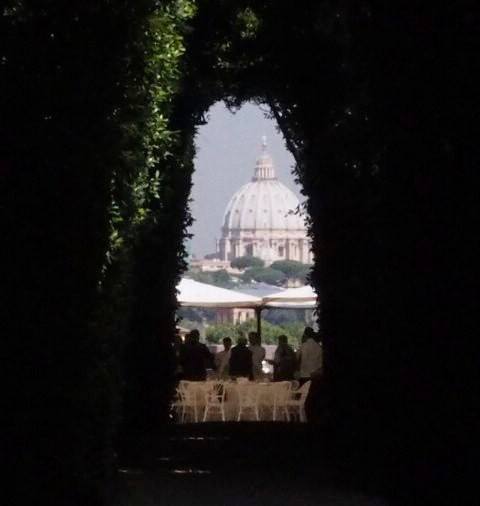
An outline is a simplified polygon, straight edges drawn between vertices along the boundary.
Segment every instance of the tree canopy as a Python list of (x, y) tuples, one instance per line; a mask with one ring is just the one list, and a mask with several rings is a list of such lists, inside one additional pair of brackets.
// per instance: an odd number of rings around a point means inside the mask
[(264, 267), (265, 263), (261, 258), (249, 255), (238, 257), (231, 261), (231, 266), (238, 269), (242, 270), (248, 268), (256, 267), (256, 268), (260, 267)]
[(283, 272), (288, 279), (297, 279), (301, 280), (305, 282), (309, 272), (310, 272), (311, 266), (302, 263), (297, 261), (291, 260), (280, 260), (272, 263), (270, 267), (278, 271)]
[(209, 284), (220, 287), (227, 288), (231, 288), (235, 286), (235, 282), (227, 271), (223, 269), (211, 272), (199, 272), (189, 271), (188, 276), (197, 281), (204, 283)]
[(241, 276), (242, 280), (246, 283), (253, 281), (274, 285), (281, 286), (285, 282), (286, 278), (285, 274), (278, 270), (273, 269), (270, 267), (253, 267), (246, 270)]

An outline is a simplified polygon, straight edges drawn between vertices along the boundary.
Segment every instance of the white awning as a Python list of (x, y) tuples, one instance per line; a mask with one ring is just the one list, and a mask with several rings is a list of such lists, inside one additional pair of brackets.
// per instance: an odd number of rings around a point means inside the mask
[(252, 308), (262, 305), (262, 299), (258, 297), (203, 283), (187, 278), (183, 278), (177, 286), (178, 293), (177, 299), (181, 307), (227, 308)]
[(273, 308), (280, 309), (314, 309), (318, 306), (316, 301), (306, 302), (278, 302), (272, 301), (270, 302), (264, 302), (263, 307), (266, 309), (275, 309)]
[(317, 305), (317, 296), (310, 284), (296, 288), (292, 288), (279, 292), (264, 296), (262, 299), (265, 307), (309, 309), (314, 309)]

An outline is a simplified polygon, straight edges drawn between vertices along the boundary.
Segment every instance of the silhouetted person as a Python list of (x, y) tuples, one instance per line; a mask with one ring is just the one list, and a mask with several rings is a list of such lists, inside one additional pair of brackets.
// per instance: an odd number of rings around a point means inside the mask
[(232, 343), (231, 337), (225, 337), (222, 342), (223, 342), (224, 350), (216, 353), (215, 358), (215, 363), (217, 372), (219, 378), (224, 378), (229, 376), (229, 365)]
[(275, 381), (290, 381), (294, 379), (297, 363), (296, 355), (292, 347), (288, 345), (288, 338), (284, 335), (280, 335), (278, 338), (278, 345), (275, 352), (273, 360), (268, 361), (274, 366), (273, 379)]
[(213, 356), (205, 345), (200, 342), (200, 336), (198, 330), (194, 329), (187, 335), (185, 343), (180, 353), (180, 364), (183, 369), (183, 379), (191, 381), (202, 381), (206, 380), (206, 371), (207, 367), (214, 368), (213, 360)]
[(302, 344), (308, 340), (310, 338), (316, 339), (316, 334), (312, 327), (306, 326), (308, 327), (305, 327), (301, 340), (301, 342)]
[(322, 369), (319, 369), (311, 374), (311, 384), (305, 404), (305, 409), (308, 421), (314, 423), (318, 423), (328, 425), (331, 421), (331, 403), (330, 390), (327, 386), (324, 373)]
[(239, 337), (236, 346), (232, 348), (230, 356), (229, 367), (230, 376), (237, 377), (247, 377), (251, 379), (253, 378), (253, 370), (252, 353), (247, 347), (247, 339), (244, 337)]
[(306, 327), (302, 339), (302, 343), (298, 352), (298, 356), (300, 377), (300, 384), (304, 383), (310, 379), (311, 375), (322, 367), (323, 359), (322, 347), (316, 340), (316, 334), (311, 327)]
[(249, 346), (248, 347), (252, 354), (253, 372), (253, 378), (256, 379), (263, 377), (262, 363), (265, 358), (266, 352), (265, 348), (261, 346), (261, 339), (257, 332), (250, 332), (248, 335)]

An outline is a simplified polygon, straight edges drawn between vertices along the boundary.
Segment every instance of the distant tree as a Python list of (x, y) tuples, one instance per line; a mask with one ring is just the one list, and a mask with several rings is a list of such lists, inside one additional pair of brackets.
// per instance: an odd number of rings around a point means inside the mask
[(233, 285), (232, 277), (230, 276), (226, 270), (223, 269), (218, 271), (212, 272), (212, 280), (216, 286), (225, 287), (229, 287)]
[(238, 269), (242, 270), (248, 268), (257, 268), (264, 267), (265, 263), (261, 258), (249, 255), (245, 255), (247, 256), (243, 256), (236, 258), (231, 261), (231, 266)]
[(274, 269), (270, 267), (252, 267), (254, 268), (247, 269), (242, 276), (243, 281), (247, 282), (251, 282), (252, 280), (278, 286), (280, 286), (285, 282), (287, 278), (285, 274), (278, 270)]
[(195, 270), (195, 271), (191, 270), (186, 273), (187, 277), (199, 282), (206, 283), (208, 283), (207, 284), (211, 282), (211, 273), (200, 271)]
[(230, 337), (235, 342), (238, 337), (243, 334), (238, 324), (228, 323), (223, 323), (221, 324), (217, 324), (211, 325), (207, 328), (206, 333), (206, 338), (209, 343), (220, 343), (224, 337)]
[(188, 274), (189, 277), (199, 282), (209, 284), (220, 287), (227, 288), (234, 286), (233, 280), (226, 270), (222, 269), (222, 270), (210, 272), (196, 271), (189, 271)]
[(271, 264), (271, 268), (282, 272), (290, 279), (298, 279), (305, 280), (310, 270), (310, 266), (298, 261), (290, 260), (279, 260), (281, 261), (276, 261)]
[(262, 311), (262, 318), (271, 323), (275, 325), (280, 325), (284, 326), (293, 322), (305, 322), (305, 309), (284, 309), (275, 308)]

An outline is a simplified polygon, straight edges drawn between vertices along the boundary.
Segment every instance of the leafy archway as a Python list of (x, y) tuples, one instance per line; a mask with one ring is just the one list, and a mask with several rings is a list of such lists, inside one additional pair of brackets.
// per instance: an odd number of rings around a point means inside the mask
[[(297, 176), (305, 191), (309, 213), (312, 218), (310, 230), (318, 260), (312, 279), (322, 295), (324, 320), (322, 326), (329, 356), (334, 356), (335, 330), (333, 309), (328, 306), (334, 295), (328, 285), (333, 266), (322, 268), (330, 262), (328, 242), (335, 243), (338, 234), (353, 243), (352, 230), (346, 230), (341, 219), (352, 220), (368, 211), (361, 209), (363, 198), (372, 207), (371, 190), (365, 195), (366, 188), (373, 178), (370, 130), (365, 118), (366, 98), (366, 82), (356, 65), (352, 65), (351, 31), (348, 25), (349, 12), (330, 8), (326, 5), (301, 9), (292, 14), (288, 8), (268, 6), (254, 2), (200, 2), (185, 37), (185, 54), (182, 61), (183, 72), (178, 91), (172, 105), (169, 128), (177, 133), (177, 143), (172, 150), (171, 167), (163, 166), (165, 173), (177, 174), (171, 189), (177, 202), (167, 211), (177, 215), (175, 223), (188, 223), (187, 202), (192, 170), (193, 138), (196, 126), (202, 123), (205, 113), (213, 103), (224, 99), (233, 109), (245, 101), (267, 104), (283, 132), (297, 163)], [(338, 209), (344, 210), (346, 201), (349, 207), (348, 216), (335, 215), (336, 223), (327, 223)], [(171, 272), (179, 273), (181, 265), (176, 261), (168, 267)], [(164, 229), (160, 226), (156, 234), (165, 238)], [(173, 284), (164, 284), (166, 292), (171, 293)], [(287, 32), (292, 36), (287, 39), (281, 35)], [(155, 251), (152, 258), (157, 258), (161, 251)], [(177, 249), (182, 251), (178, 240)]]
[[(311, 279), (322, 299), (321, 329), (325, 343), (327, 370), (332, 381), (337, 380), (335, 399), (341, 399), (347, 411), (362, 390), (372, 390), (365, 375), (354, 366), (360, 355), (379, 356), (375, 347), (383, 332), (380, 325), (387, 317), (374, 301), (389, 299), (381, 291), (385, 286), (382, 244), (380, 240), (382, 221), (375, 218), (382, 204), (382, 174), (378, 168), (379, 150), (369, 114), (369, 90), (364, 68), (369, 62), (362, 59), (359, 47), (352, 39), (367, 45), (363, 31), (356, 29), (369, 14), (347, 4), (340, 9), (327, 3), (293, 10), (289, 7), (255, 2), (199, 2), (184, 34), (185, 52), (182, 59), (178, 90), (174, 93), (168, 117), (168, 130), (176, 133), (167, 145), (171, 156), (161, 160), (156, 168), (160, 172), (159, 208), (152, 211), (152, 221), (141, 235), (144, 239), (135, 255), (137, 288), (134, 308), (130, 360), (138, 354), (136, 370), (145, 379), (132, 392), (133, 405), (126, 408), (127, 413), (140, 413), (142, 431), (146, 422), (155, 424), (159, 417), (145, 411), (148, 406), (160, 406), (159, 398), (148, 400), (136, 390), (147, 392), (158, 375), (158, 362), (166, 363), (168, 338), (161, 353), (156, 338), (160, 327), (167, 337), (173, 335), (174, 286), (183, 267), (182, 241), (190, 218), (187, 205), (193, 167), (194, 137), (196, 126), (202, 123), (204, 115), (212, 104), (222, 99), (234, 109), (246, 100), (267, 104), (283, 132), (297, 165), (296, 173), (307, 197), (307, 210), (312, 219), (309, 225), (316, 260)], [(364, 342), (355, 338), (358, 326), (363, 329)]]
[[(160, 402), (163, 393), (167, 393), (169, 339), (173, 334), (174, 302), (172, 295), (183, 266), (182, 242), (189, 219), (188, 200), (193, 164), (195, 130), (212, 104), (222, 99), (234, 109), (245, 101), (267, 104), (281, 129), (297, 164), (296, 174), (307, 198), (307, 209), (311, 218), (309, 228), (316, 260), (312, 275), (312, 282), (323, 300), (320, 324), (325, 348), (327, 394), (331, 400), (329, 410), (338, 438), (353, 445), (366, 440), (371, 451), (375, 442), (382, 450), (385, 442), (378, 437), (384, 419), (376, 415), (381, 408), (386, 417), (390, 416), (389, 398), (379, 385), (379, 379), (394, 374), (390, 354), (396, 346), (386, 350), (384, 336), (400, 330), (392, 306), (392, 277), (387, 266), (390, 250), (402, 247), (400, 236), (394, 237), (388, 228), (390, 207), (386, 204), (396, 197), (388, 186), (392, 183), (381, 169), (382, 143), (378, 140), (371, 102), (371, 83), (366, 71), (369, 67), (368, 12), (350, 5), (340, 8), (323, 3), (291, 11), (290, 7), (254, 2), (199, 2), (185, 34), (185, 49), (179, 86), (171, 105), (168, 128), (177, 135), (168, 148), (171, 155), (159, 165), (163, 187), (162, 207), (159, 217), (149, 227), (137, 258), (139, 289), (135, 298), (138, 306), (129, 358), (134, 359), (131, 404), (126, 404), (125, 413), (138, 414), (138, 430), (145, 430), (145, 423), (156, 425), (168, 403), (168, 395)], [(161, 388), (158, 379), (159, 362), (166, 368)], [(159, 389), (151, 399), (144, 398), (155, 382)], [(161, 351), (157, 338), (160, 327), (164, 337)], [(369, 403), (358, 404), (368, 391)]]

